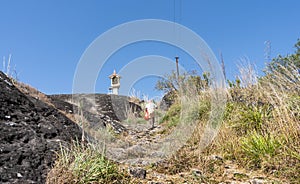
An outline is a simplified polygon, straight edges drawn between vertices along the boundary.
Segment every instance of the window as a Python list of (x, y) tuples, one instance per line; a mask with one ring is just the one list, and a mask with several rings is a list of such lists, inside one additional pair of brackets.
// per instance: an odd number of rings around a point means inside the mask
[(112, 84), (118, 84), (118, 77), (113, 77), (112, 80)]

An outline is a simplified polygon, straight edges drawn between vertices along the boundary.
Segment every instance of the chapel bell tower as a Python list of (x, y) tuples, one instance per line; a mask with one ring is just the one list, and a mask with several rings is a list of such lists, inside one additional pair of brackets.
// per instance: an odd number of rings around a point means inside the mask
[(118, 95), (120, 86), (120, 80), (121, 76), (117, 74), (115, 70), (114, 69), (113, 75), (112, 73), (109, 77), (111, 80), (111, 87), (109, 89), (111, 92), (111, 94)]

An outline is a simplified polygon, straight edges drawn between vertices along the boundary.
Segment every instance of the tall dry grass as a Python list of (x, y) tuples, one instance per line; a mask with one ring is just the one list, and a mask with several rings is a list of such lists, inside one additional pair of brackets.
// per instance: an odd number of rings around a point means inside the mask
[[(199, 143), (203, 137), (203, 128), (209, 118), (208, 114), (211, 114), (210, 104), (211, 96), (204, 92), (198, 93), (202, 107), (207, 104), (206, 108), (198, 108), (198, 128), (193, 132), (193, 136), (189, 139), (188, 143), (167, 161), (157, 167), (157, 171), (174, 174), (188, 171), (193, 168), (199, 168), (207, 178), (201, 182), (210, 182), (209, 178), (220, 178), (219, 181), (224, 180), (221, 176), (225, 173), (224, 164), (228, 161), (237, 164), (238, 169), (245, 169), (249, 172), (257, 172), (266, 177), (275, 178), (280, 181), (295, 183), (300, 182), (300, 107), (300, 77), (298, 69), (294, 65), (282, 66), (280, 70), (275, 70), (263, 77), (258, 77), (253, 67), (248, 62), (247, 65), (240, 69), (241, 73), (239, 77), (242, 81), (242, 85), (236, 85), (228, 90), (228, 100), (224, 114), (223, 121), (218, 135), (209, 146), (203, 149)], [(222, 159), (211, 159), (211, 155), (216, 155)]]
[[(220, 154), (226, 158), (236, 160), (241, 166), (256, 170), (260, 170), (267, 175), (279, 177), (281, 179), (293, 182), (300, 182), (300, 151), (300, 92), (299, 88), (300, 84), (300, 78), (299, 73), (296, 67), (292, 65), (280, 66), (281, 70), (275, 70), (265, 76), (260, 78), (254, 83), (245, 83), (244, 87), (237, 87), (230, 89), (230, 100), (227, 105), (223, 127), (218, 137), (212, 146), (215, 148), (215, 153)], [(243, 73), (252, 74), (249, 70)], [(243, 76), (242, 79), (247, 79), (247, 76)], [(247, 70), (247, 67), (242, 70)]]

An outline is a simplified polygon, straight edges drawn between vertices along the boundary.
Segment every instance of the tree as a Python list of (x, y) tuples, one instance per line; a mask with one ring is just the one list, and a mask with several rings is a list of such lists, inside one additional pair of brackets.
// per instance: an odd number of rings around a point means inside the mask
[(273, 59), (271, 63), (267, 65), (267, 70), (265, 71), (267, 74), (271, 74), (275, 72), (275, 71), (278, 72), (283, 73), (284, 68), (285, 68), (289, 69), (291, 65), (293, 69), (294, 68), (296, 68), (300, 73), (300, 39), (298, 39), (296, 44), (295, 45), (296, 50), (294, 54), (292, 54), (284, 56), (279, 55), (279, 56)]
[(165, 77), (165, 78), (160, 79), (156, 84), (155, 88), (158, 90), (163, 91), (167, 93), (171, 91), (179, 91), (180, 87), (181, 87), (182, 90), (185, 90), (189, 85), (189, 87), (193, 86), (198, 91), (202, 90), (208, 87), (210, 79), (210, 77), (209, 73), (203, 73), (203, 80), (199, 75), (198, 76), (196, 71), (186, 72), (180, 75), (178, 79), (175, 71), (172, 71), (171, 74), (167, 74)]
[(166, 92), (166, 93), (170, 91), (178, 91), (179, 87), (179, 83), (177, 77), (177, 75), (174, 70), (173, 72), (172, 70), (171, 74), (168, 74), (164, 77), (166, 78), (161, 78), (161, 79), (157, 81), (155, 88), (157, 90)]

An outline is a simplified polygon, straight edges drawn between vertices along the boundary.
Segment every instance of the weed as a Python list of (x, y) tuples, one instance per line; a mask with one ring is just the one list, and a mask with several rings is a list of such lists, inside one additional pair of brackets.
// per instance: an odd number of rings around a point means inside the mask
[[(260, 106), (254, 105), (250, 106), (250, 107), (243, 104), (238, 105), (239, 107), (238, 114), (238, 118), (235, 120), (231, 122), (231, 125), (234, 129), (243, 134), (247, 133), (250, 131), (254, 130), (259, 132), (263, 131), (263, 127), (266, 122), (271, 118), (271, 110), (269, 106), (267, 105)], [(230, 105), (228, 105), (227, 108), (234, 108)], [(231, 109), (227, 109), (231, 111), (233, 110)]]
[(179, 122), (181, 109), (181, 105), (178, 103), (174, 103), (176, 104), (173, 104), (165, 115), (159, 122), (160, 123), (167, 122), (167, 126), (170, 128), (177, 125)]
[(118, 169), (117, 165), (105, 158), (103, 153), (99, 151), (96, 145), (89, 144), (85, 146), (82, 145), (77, 142), (74, 142), (70, 149), (62, 146), (59, 153), (57, 153), (58, 157), (55, 163), (54, 167), (49, 173), (47, 179), (47, 183), (76, 183), (80, 184), (91, 183), (129, 183), (128, 174)]
[(260, 164), (265, 157), (272, 157), (276, 155), (281, 146), (280, 140), (279, 140), (272, 135), (271, 134), (263, 135), (258, 134), (255, 130), (250, 135), (242, 140), (242, 148), (243, 152), (247, 155), (247, 160), (248, 160), (256, 166), (260, 167)]

